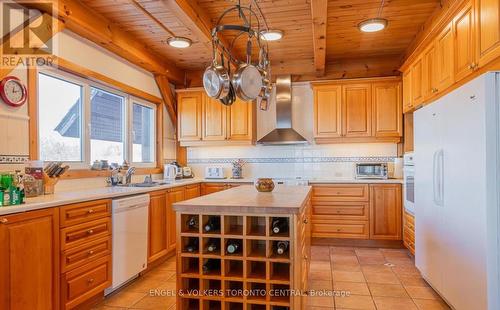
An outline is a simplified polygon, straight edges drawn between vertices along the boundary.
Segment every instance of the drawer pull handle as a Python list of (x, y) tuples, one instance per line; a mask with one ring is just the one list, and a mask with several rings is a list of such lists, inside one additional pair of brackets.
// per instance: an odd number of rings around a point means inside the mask
[(88, 214), (91, 214), (95, 212), (93, 209), (89, 209), (88, 212)]
[(89, 250), (88, 253), (89, 257), (90, 256), (94, 254), (94, 251), (93, 250)]
[(94, 233), (95, 232), (91, 229), (90, 229), (86, 232), (90, 235)]
[(343, 230), (341, 228), (337, 228), (336, 230), (337, 232), (341, 232)]
[(87, 281), (87, 282), (90, 286), (94, 281), (94, 279), (93, 278), (89, 278)]
[(0, 223), (4, 224), (8, 223), (8, 219), (6, 218), (2, 218), (1, 220), (0, 218)]

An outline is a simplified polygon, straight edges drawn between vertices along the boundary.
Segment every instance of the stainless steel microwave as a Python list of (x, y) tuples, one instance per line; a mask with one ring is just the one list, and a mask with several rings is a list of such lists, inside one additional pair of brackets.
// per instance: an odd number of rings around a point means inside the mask
[(388, 170), (387, 163), (356, 163), (356, 169), (355, 173), (357, 179), (387, 179), (388, 177)]

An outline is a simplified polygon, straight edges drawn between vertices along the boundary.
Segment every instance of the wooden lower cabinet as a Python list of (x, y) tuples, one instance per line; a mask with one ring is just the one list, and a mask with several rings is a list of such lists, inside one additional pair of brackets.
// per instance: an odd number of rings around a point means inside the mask
[(217, 192), (236, 187), (242, 185), (251, 185), (251, 183), (244, 183), (246, 182), (238, 183), (223, 183), (214, 182), (210, 183), (202, 183), (201, 186), (201, 196), (206, 195)]
[(401, 184), (322, 184), (313, 186), (312, 207), (312, 236), (318, 238), (375, 239), (396, 240), (401, 240)]
[(406, 248), (414, 255), (415, 255), (415, 219), (413, 215), (405, 211), (404, 213), (403, 222), (403, 242)]
[(59, 266), (58, 262), (59, 250), (59, 214), (57, 209), (53, 208), (5, 216), (0, 216), (0, 309), (7, 310), (29, 309), (46, 310), (59, 309)]
[(185, 191), (184, 187), (173, 188), (168, 190), (167, 203), (167, 246), (167, 252), (175, 251), (176, 245), (176, 236), (177, 232), (176, 225), (176, 214), (173, 209), (172, 204), (185, 200)]
[(201, 188), (200, 184), (196, 184), (192, 185), (187, 185), (185, 188), (185, 198), (186, 200), (199, 197), (200, 195), (201, 197)]
[(158, 259), (163, 257), (168, 253), (167, 224), (167, 191), (158, 191), (150, 193), (149, 218), (148, 241), (149, 239), (148, 250), (148, 263), (152, 263)]

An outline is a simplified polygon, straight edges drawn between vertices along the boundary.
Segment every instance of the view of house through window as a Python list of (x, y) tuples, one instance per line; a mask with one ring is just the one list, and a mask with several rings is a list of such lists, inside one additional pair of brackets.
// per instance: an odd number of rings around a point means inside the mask
[(40, 159), (46, 161), (61, 161), (79, 163), (81, 168), (88, 167), (96, 160), (106, 160), (110, 163), (122, 164), (124, 160), (138, 164), (142, 163), (153, 166), (156, 160), (155, 155), (156, 114), (154, 104), (143, 102), (123, 93), (100, 86), (93, 82), (76, 78), (66, 77), (67, 74), (55, 74), (51, 72), (39, 72), (39, 109), (38, 117), (39, 131)]
[(82, 162), (82, 112), (83, 90), (83, 86), (64, 80), (43, 74), (39, 74), (38, 83), (38, 103), (39, 137), (40, 159), (46, 161), (59, 161)]

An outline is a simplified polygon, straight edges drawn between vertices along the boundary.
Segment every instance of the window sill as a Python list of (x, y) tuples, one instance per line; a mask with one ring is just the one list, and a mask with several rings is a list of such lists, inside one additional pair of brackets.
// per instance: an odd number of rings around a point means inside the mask
[[(106, 177), (110, 177), (110, 170), (101, 170), (101, 171), (85, 169), (69, 169), (65, 174), (61, 176), (61, 179), (72, 179), (89, 178)], [(136, 175), (159, 174), (163, 173), (163, 169), (155, 167), (153, 168), (137, 168), (135, 174)]]

